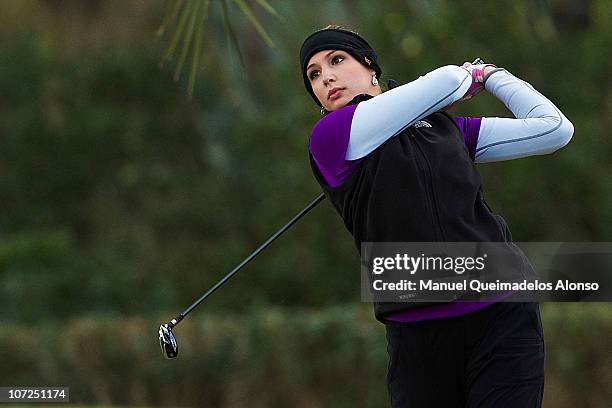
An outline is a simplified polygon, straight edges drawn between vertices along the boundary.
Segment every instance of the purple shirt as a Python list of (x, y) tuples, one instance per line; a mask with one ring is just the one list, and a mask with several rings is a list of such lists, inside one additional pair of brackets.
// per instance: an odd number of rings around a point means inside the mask
[[(337, 187), (353, 173), (363, 159), (351, 160), (344, 160), (349, 143), (351, 124), (357, 105), (350, 105), (334, 112), (334, 115), (328, 115), (319, 120), (313, 129), (309, 142), (309, 150), (322, 176), (329, 186)], [(482, 309), (497, 302), (493, 301), (468, 301), (431, 305), (425, 304), (421, 307), (392, 314), (384, 318), (388, 320), (403, 322), (411, 322), (460, 316)], [(470, 157), (474, 160), (480, 127), (482, 118), (458, 117), (452, 117), (460, 130), (469, 153)]]
[[(351, 124), (357, 105), (350, 105), (344, 108), (335, 111), (333, 115), (327, 115), (317, 122), (312, 131), (309, 143), (309, 150), (321, 174), (330, 187), (337, 187), (349, 177), (363, 159), (351, 160), (344, 160), (349, 143)], [(460, 129), (470, 156), (474, 160), (480, 127), (482, 118), (452, 117)]]

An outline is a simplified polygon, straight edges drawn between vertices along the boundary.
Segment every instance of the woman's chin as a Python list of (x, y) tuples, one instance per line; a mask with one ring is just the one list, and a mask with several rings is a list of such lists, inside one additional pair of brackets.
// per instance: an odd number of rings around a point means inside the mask
[(335, 100), (331, 101), (330, 105), (329, 106), (328, 111), (333, 111), (341, 108), (345, 106), (351, 100), (346, 97), (344, 95), (339, 98)]

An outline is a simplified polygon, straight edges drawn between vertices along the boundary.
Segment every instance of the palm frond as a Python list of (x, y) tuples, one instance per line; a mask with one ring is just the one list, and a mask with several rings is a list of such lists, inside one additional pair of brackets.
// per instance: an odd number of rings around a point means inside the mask
[(193, 7), (198, 0), (187, 0), (187, 6), (182, 10), (180, 18), (169, 46), (167, 48), (162, 58), (161, 62), (162, 66), (173, 54), (179, 42), (187, 20)]
[(234, 0), (234, 1), (246, 16), (267, 45), (272, 48), (275, 48), (275, 44), (271, 38), (267, 33), (259, 21), (255, 16), (251, 9), (244, 0)]
[(227, 34), (230, 39), (230, 43), (234, 45), (234, 48), (239, 56), (239, 60), (242, 71), (244, 72), (245, 68), (245, 64), (244, 60), (238, 41), (236, 34), (234, 30), (229, 16), (227, 4), (227, 0), (222, 0), (222, 5), (223, 17), (226, 30)]
[(266, 0), (256, 0), (258, 4), (272, 15), (279, 19), (280, 21), (284, 22), (285, 20)]
[[(211, 0), (168, 0), (167, 10), (162, 23), (156, 33), (159, 38), (168, 35), (170, 39), (160, 61), (160, 67), (164, 66), (167, 62), (178, 55), (173, 77), (175, 81), (179, 81), (190, 57), (188, 81), (187, 85), (189, 97), (192, 98), (203, 49), (208, 17)], [(228, 3), (228, 0), (221, 0), (223, 24), (227, 33), (229, 43), (238, 54), (241, 68), (245, 72), (245, 61), (239, 45), (238, 36), (231, 19)], [(277, 48), (274, 42), (245, 0), (232, 0), (234, 2), (267, 45), (272, 48)], [(283, 17), (269, 4), (268, 0), (254, 0), (261, 7), (280, 21), (284, 21)]]
[(174, 80), (177, 81), (180, 79), (180, 74), (184, 63), (187, 57), (192, 42), (194, 37), (194, 31), (199, 12), (203, 2), (198, 0), (190, 0), (195, 3), (193, 11), (191, 13), (188, 26), (184, 36), (183, 43), (180, 55), (175, 70), (174, 76)]
[(208, 14), (209, 0), (205, 0), (202, 8), (201, 13), (197, 20), (197, 26), (195, 43), (194, 48), (194, 55), (192, 61), (188, 82), (188, 95), (190, 99), (193, 97), (193, 91), (194, 91), (200, 55), (202, 50), (202, 43), (204, 35), (204, 20), (207, 20)]
[(170, 0), (168, 9), (172, 11), (167, 13), (162, 24), (158, 29), (156, 34), (159, 38), (165, 33), (166, 29), (169, 25), (171, 23), (175, 20), (177, 15), (180, 8), (183, 3), (183, 0)]

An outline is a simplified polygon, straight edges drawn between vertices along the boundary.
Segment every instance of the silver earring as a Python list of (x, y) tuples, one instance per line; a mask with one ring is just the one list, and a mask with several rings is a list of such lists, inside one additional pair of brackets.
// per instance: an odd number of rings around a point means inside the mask
[(376, 86), (377, 85), (379, 84), (378, 79), (377, 80), (376, 75), (373, 75), (372, 78), (372, 82), (371, 80), (372, 85)]
[(323, 107), (322, 106), (320, 112), (321, 116), (325, 115), (327, 112), (327, 110)]

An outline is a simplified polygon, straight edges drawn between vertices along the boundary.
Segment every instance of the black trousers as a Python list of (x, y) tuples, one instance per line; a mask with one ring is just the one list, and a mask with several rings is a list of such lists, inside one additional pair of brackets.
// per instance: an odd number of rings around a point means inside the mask
[(500, 302), (464, 316), (410, 323), (386, 322), (389, 360), (387, 385), (392, 407), (397, 408), (482, 408), (486, 407), (505, 408), (540, 408), (543, 396), (545, 351), (539, 306), (538, 302)]

